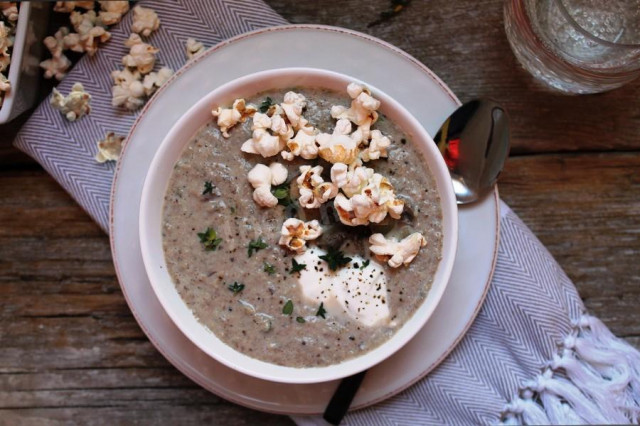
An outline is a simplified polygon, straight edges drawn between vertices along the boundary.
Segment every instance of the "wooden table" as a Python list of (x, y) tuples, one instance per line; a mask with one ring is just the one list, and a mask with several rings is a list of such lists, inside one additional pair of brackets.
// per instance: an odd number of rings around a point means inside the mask
[[(537, 87), (513, 57), (503, 31), (502, 0), (448, 0), (414, 1), (403, 13), (375, 27), (366, 27), (389, 5), (389, 1), (333, 0), (321, 2), (269, 0), (269, 4), (291, 22), (337, 25), (372, 34), (392, 43), (418, 58), (438, 74), (463, 101), (476, 97), (492, 97), (509, 109), (512, 120), (512, 156), (499, 184), (501, 196), (545, 244), (577, 286), (588, 309), (607, 323), (613, 332), (640, 347), (640, 81), (606, 94), (576, 97), (548, 93)], [(196, 424), (291, 424), (287, 417), (260, 413), (231, 404), (199, 388), (169, 364), (152, 346), (128, 310), (114, 273), (108, 239), (75, 202), (36, 163), (9, 146), (24, 116), (0, 129), (0, 413), (0, 423), (38, 423), (47, 420), (100, 424), (129, 423)]]

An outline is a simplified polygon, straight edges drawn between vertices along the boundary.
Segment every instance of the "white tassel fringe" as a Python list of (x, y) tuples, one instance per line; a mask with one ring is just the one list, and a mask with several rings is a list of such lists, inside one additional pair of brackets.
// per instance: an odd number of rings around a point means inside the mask
[(549, 365), (536, 379), (524, 383), (519, 396), (515, 398), (504, 409), (501, 424), (510, 425), (527, 424), (637, 424), (640, 418), (640, 352), (622, 340), (614, 336), (601, 321), (592, 316), (583, 315), (575, 325), (572, 333), (565, 338), (560, 353), (555, 355)]

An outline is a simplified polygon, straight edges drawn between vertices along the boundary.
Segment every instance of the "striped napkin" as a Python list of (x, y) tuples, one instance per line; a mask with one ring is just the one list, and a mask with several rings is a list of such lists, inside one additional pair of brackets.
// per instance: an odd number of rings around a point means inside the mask
[[(640, 415), (640, 353), (614, 335), (597, 319), (587, 315), (576, 289), (545, 248), (504, 203), (501, 207), (501, 237), (495, 274), (485, 304), (466, 336), (440, 366), (413, 387), (377, 405), (348, 414), (342, 423), (351, 425), (422, 424), (478, 424), (503, 422), (508, 424), (637, 423)], [(69, 123), (45, 101), (36, 110), (17, 136), (14, 145), (36, 159), (106, 231), (108, 227), (109, 202), (114, 164), (100, 165), (95, 162), (96, 144), (108, 130), (126, 135), (137, 115), (111, 107), (111, 82), (109, 71), (120, 68), (121, 57), (127, 52), (122, 43), (129, 36), (132, 17), (129, 13), (121, 23), (111, 28), (112, 38), (94, 57), (82, 59), (59, 85), (60, 92), (68, 93), (73, 83), (80, 82), (93, 97), (91, 114), (77, 122)], [(176, 70), (184, 64), (184, 45), (188, 37), (194, 37), (209, 47), (242, 32), (287, 23), (260, 0), (141, 0), (140, 4), (155, 9), (163, 23), (149, 42), (161, 49), (160, 64)], [(321, 417), (295, 417), (298, 424), (323, 424)]]

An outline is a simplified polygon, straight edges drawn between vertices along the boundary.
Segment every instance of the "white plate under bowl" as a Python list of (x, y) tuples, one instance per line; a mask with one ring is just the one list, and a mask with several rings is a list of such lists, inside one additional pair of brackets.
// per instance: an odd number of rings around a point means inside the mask
[[(370, 84), (344, 74), (320, 69), (293, 67), (263, 71), (241, 77), (225, 84), (208, 93), (187, 111), (171, 129), (161, 144), (152, 162), (144, 184), (139, 219), (141, 250), (148, 277), (159, 301), (177, 326), (196, 346), (228, 367), (257, 378), (286, 383), (316, 383), (344, 378), (370, 368), (392, 355), (411, 339), (423, 326), (436, 308), (447, 286), (454, 262), (458, 238), (457, 231), (458, 218), (455, 194), (448, 169), (436, 145), (420, 123), (401, 105), (387, 94)], [(251, 357), (229, 346), (202, 324), (180, 295), (168, 270), (162, 243), (162, 216), (165, 194), (175, 165), (185, 148), (201, 128), (212, 121), (211, 110), (217, 106), (230, 105), (236, 98), (248, 98), (264, 90), (285, 90), (295, 87), (328, 89), (346, 95), (346, 87), (353, 82), (364, 84), (380, 102), (379, 111), (400, 128), (409, 137), (433, 176), (442, 211), (442, 245), (441, 256), (429, 292), (412, 316), (384, 343), (365, 353), (342, 362), (325, 366), (300, 368), (278, 365)], [(241, 155), (240, 146), (237, 146), (237, 155)], [(262, 158), (254, 157), (255, 162)]]
[[(309, 25), (294, 25), (260, 30), (231, 39), (214, 47), (181, 69), (147, 104), (134, 124), (118, 164), (112, 192), (110, 231), (113, 257), (123, 293), (138, 322), (153, 344), (179, 370), (206, 389), (228, 400), (257, 410), (288, 414), (315, 414), (323, 412), (339, 381), (299, 385), (277, 383), (254, 378), (230, 369), (202, 352), (176, 327), (155, 297), (144, 268), (138, 237), (138, 219), (143, 182), (152, 159), (161, 141), (176, 121), (207, 92), (231, 80), (260, 70), (296, 66), (322, 68), (354, 76), (379, 88), (401, 103), (418, 119), (430, 134), (434, 134), (441, 122), (460, 104), (454, 94), (426, 67), (404, 52), (382, 41), (360, 33), (332, 27)], [(357, 409), (376, 403), (398, 393), (426, 375), (450, 353), (463, 336), (477, 314), (488, 290), (497, 254), (499, 221), (497, 192), (477, 203), (459, 208), (459, 244), (449, 284), (437, 308), (428, 322), (411, 341), (391, 357), (369, 370), (351, 407)]]

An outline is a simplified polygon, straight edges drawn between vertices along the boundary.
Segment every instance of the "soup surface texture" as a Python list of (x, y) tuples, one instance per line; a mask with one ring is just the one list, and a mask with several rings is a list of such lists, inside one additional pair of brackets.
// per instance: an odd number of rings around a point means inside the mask
[[(263, 209), (252, 200), (253, 189), (247, 179), (248, 172), (258, 163), (269, 164), (276, 161), (286, 166), (292, 183), (291, 198), (296, 201), (295, 182), (301, 165), (322, 165), (326, 174), (332, 166), (321, 159), (284, 161), (279, 155), (271, 158), (241, 152), (240, 147), (251, 135), (251, 118), (229, 130), (230, 138), (224, 138), (214, 121), (201, 128), (188, 144), (175, 165), (165, 196), (162, 231), (165, 257), (169, 272), (180, 295), (199, 320), (224, 342), (242, 353), (267, 362), (292, 367), (311, 367), (335, 364), (370, 351), (386, 341), (410, 318), (426, 297), (441, 257), (442, 237), (442, 214), (434, 180), (422, 158), (421, 152), (395, 124), (381, 114), (374, 127), (392, 140), (387, 158), (371, 161), (365, 164), (389, 179), (397, 197), (405, 201), (404, 212), (400, 220), (386, 220), (381, 224), (353, 227), (342, 225), (334, 213), (331, 200), (318, 209), (303, 209), (294, 204)], [(370, 327), (347, 315), (328, 312), (323, 315), (319, 300), (311, 300), (303, 295), (301, 280), (329, 270), (325, 261), (314, 257), (300, 273), (292, 269), (294, 255), (278, 244), (283, 221), (292, 216), (305, 220), (318, 219), (323, 226), (323, 236), (307, 243), (312, 250), (338, 248), (354, 260), (341, 267), (353, 270), (351, 276), (367, 277), (377, 267), (386, 277), (386, 294), (370, 303), (385, 303), (389, 310), (389, 320)], [(369, 249), (368, 237), (373, 231), (400, 239), (414, 232), (420, 232), (428, 242), (409, 265), (392, 268), (383, 261), (376, 261)], [(330, 115), (331, 105), (349, 106), (350, 100), (345, 94), (319, 89), (291, 88), (308, 98), (304, 116), (311, 124), (324, 132), (331, 133), (336, 122)], [(258, 106), (268, 97), (280, 103), (286, 90), (262, 92), (246, 102)], [(208, 229), (216, 230), (216, 250), (207, 250), (199, 235)]]

